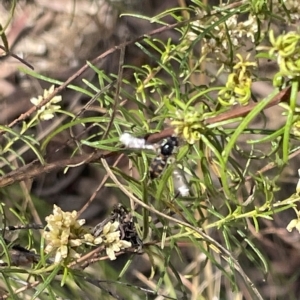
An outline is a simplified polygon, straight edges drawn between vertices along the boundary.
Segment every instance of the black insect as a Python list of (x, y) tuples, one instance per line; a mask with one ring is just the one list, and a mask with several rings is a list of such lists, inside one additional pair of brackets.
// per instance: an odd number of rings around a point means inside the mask
[(153, 160), (150, 165), (150, 177), (153, 179), (159, 177), (165, 168), (168, 162), (168, 159), (173, 155), (174, 151), (178, 146), (178, 141), (177, 137), (173, 136), (170, 136), (172, 137), (168, 137), (160, 146), (159, 149), (158, 154)]

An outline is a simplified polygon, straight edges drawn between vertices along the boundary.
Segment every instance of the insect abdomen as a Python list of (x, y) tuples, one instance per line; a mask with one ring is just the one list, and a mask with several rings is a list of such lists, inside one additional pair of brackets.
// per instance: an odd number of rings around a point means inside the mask
[(165, 168), (167, 163), (167, 161), (165, 157), (161, 156), (158, 156), (154, 158), (155, 159), (151, 162), (150, 169), (150, 177), (153, 179), (159, 177)]

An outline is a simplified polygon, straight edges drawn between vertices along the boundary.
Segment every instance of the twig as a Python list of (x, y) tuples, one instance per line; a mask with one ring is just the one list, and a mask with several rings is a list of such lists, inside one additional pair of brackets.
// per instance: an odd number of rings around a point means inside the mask
[[(212, 124), (231, 119), (245, 116), (255, 108), (257, 104), (256, 102), (252, 102), (246, 106), (242, 106), (238, 105), (232, 109), (228, 111), (217, 116), (206, 119), (203, 124), (207, 125)], [(289, 100), (290, 92), (290, 87), (288, 87), (278, 93), (268, 104), (265, 109), (270, 108), (282, 102), (286, 102)], [(165, 138), (174, 134), (173, 128), (167, 128), (158, 133), (155, 133), (150, 135), (146, 138), (148, 143), (154, 143)]]
[(100, 159), (109, 176), (112, 180), (118, 187), (121, 191), (136, 203), (149, 211), (166, 219), (177, 224), (190, 229), (196, 233), (206, 241), (211, 249), (222, 257), (228, 263), (233, 265), (236, 270), (242, 277), (247, 284), (259, 300), (263, 300), (263, 299), (259, 292), (254, 285), (251, 280), (246, 274), (243, 270), (238, 261), (234, 258), (230, 252), (219, 243), (208, 235), (200, 228), (195, 227), (190, 224), (165, 214), (146, 204), (131, 193), (127, 189), (124, 185), (122, 185), (111, 170), (107, 163), (104, 159)]
[[(99, 151), (95, 151), (91, 154), (84, 154), (70, 158), (71, 159), (65, 159), (44, 165), (41, 165), (39, 161), (35, 160), (28, 164), (1, 177), (0, 178), (0, 188), (26, 179), (34, 178), (42, 174), (61, 169), (69, 165), (75, 165), (82, 164), (83, 160), (86, 164), (88, 163), (97, 161), (101, 158), (107, 158), (121, 154), (118, 152)], [(229, 119), (233, 117), (244, 116), (248, 114), (258, 104), (254, 103), (244, 107), (239, 107), (235, 108), (231, 111), (227, 112), (216, 117), (210, 118), (204, 121), (207, 124), (211, 124)], [(151, 134), (146, 138), (148, 143), (153, 143), (172, 135), (174, 133), (173, 128), (168, 128), (158, 133)], [(290, 88), (286, 88), (275, 96), (270, 102), (267, 108), (274, 106), (281, 102), (286, 102), (288, 99), (290, 91)], [(267, 170), (269, 170), (276, 166), (274, 164), (270, 164)], [(293, 157), (297, 154), (293, 153), (289, 157)]]
[[(122, 43), (109, 49), (91, 61), (94, 65), (104, 58), (118, 50), (124, 49), (128, 46), (142, 40), (146, 37), (148, 37), (160, 34), (164, 32), (172, 29), (181, 27), (191, 22), (199, 20), (199, 16), (183, 21), (165, 25), (145, 34), (143, 34), (134, 39)], [(71, 83), (85, 72), (89, 67), (88, 63), (83, 66), (77, 72), (68, 78), (62, 85), (58, 87), (47, 97), (38, 105), (31, 108), (7, 125), (10, 128), (25, 120), (32, 114), (46, 104), (56, 95), (64, 90)], [(243, 5), (246, 1), (240, 1), (223, 7), (223, 9), (227, 9), (237, 7)], [(219, 9), (211, 12), (210, 16), (214, 14), (218, 14), (220, 13)], [(3, 135), (6, 131), (1, 129), (0, 135)]]
[[(101, 189), (102, 188), (109, 177), (107, 173), (103, 178), (101, 182), (90, 198), (85, 204), (78, 212), (78, 219), (82, 213), (86, 210), (95, 198), (97, 194)], [(114, 163), (113, 166), (114, 168), (117, 165), (122, 158), (123, 156), (123, 154), (121, 154)]]
[(0, 45), (0, 48), (5, 51), (6, 56), (10, 56), (18, 60), (31, 69), (34, 70), (34, 67), (22, 58), (19, 56), (10, 51), (8, 51), (5, 49), (6, 48)]
[[(156, 29), (146, 34), (141, 35), (133, 40), (127, 41), (111, 48), (92, 60), (92, 64), (96, 64), (104, 58), (118, 50), (142, 40), (147, 36), (151, 36), (159, 34), (171, 29), (178, 27), (183, 26), (189, 22), (196, 21), (199, 17), (192, 18), (194, 19), (187, 20), (180, 22), (174, 23), (170, 25), (169, 24)], [(77, 72), (67, 79), (62, 85), (58, 87), (47, 97), (38, 105), (31, 108), (10, 123), (7, 127), (11, 128), (16, 125), (20, 122), (25, 120), (32, 114), (46, 104), (56, 95), (61, 92), (71, 83), (85, 72), (89, 67), (88, 63), (83, 66)], [(2, 135), (6, 132), (4, 130), (0, 131), (0, 135)]]

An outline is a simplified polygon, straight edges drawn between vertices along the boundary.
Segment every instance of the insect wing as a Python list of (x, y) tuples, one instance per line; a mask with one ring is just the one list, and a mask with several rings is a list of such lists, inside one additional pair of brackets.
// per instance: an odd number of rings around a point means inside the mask
[(178, 192), (182, 197), (186, 197), (190, 195), (190, 189), (186, 178), (183, 170), (177, 167), (173, 170), (173, 171), (172, 175), (174, 184), (174, 188), (177, 194)]

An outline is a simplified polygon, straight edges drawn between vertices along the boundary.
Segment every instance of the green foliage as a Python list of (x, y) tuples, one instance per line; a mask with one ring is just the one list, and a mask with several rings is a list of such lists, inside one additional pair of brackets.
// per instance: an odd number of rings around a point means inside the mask
[[(296, 32), (283, 34), (276, 38), (274, 33), (267, 34), (270, 25), (278, 25), (273, 17), (293, 21), (295, 12), (283, 3), (275, 7), (264, 1), (245, 1), (217, 7), (207, 7), (200, 1), (195, 1), (188, 7), (176, 7), (150, 18), (140, 15), (129, 15), (160, 25), (163, 31), (171, 30), (164, 17), (173, 18), (175, 38), (162, 39), (153, 32), (118, 47), (123, 50), (126, 45), (134, 44), (137, 53), (141, 53), (149, 59), (149, 63), (141, 66), (123, 65), (119, 74), (107, 74), (97, 66), (96, 61), (87, 62), (82, 71), (88, 70), (95, 73), (96, 80), (82, 79), (82, 84), (72, 85), (71, 81), (63, 83), (26, 69), (26, 73), (37, 78), (90, 97), (90, 101), (78, 112), (65, 109), (62, 101), (57, 106), (59, 89), (50, 89), (34, 102), (34, 109), (11, 125), (0, 125), (2, 137), (1, 152), (2, 194), (4, 199), (10, 199), (12, 193), (3, 180), (12, 177), (14, 186), (21, 193), (18, 182), (27, 177), (13, 177), (18, 168), (13, 164), (17, 161), (19, 167), (29, 165), (22, 153), (30, 149), (40, 166), (51, 167), (47, 161), (46, 150), (50, 142), (63, 132), (71, 132), (79, 124), (86, 136), (73, 136), (72, 156), (64, 165), (56, 161), (56, 167), (68, 169), (77, 164), (95, 163), (95, 167), (105, 171), (110, 180), (106, 185), (119, 195), (120, 202), (140, 206), (134, 212), (135, 225), (144, 245), (142, 250), (151, 266), (151, 279), (155, 287), (141, 288), (137, 285), (125, 285), (127, 272), (134, 267), (136, 252), (131, 255), (121, 269), (114, 269), (111, 264), (99, 260), (93, 270), (86, 270), (81, 263), (93, 263), (91, 256), (78, 263), (70, 257), (55, 264), (48, 263), (55, 251), (46, 255), (43, 238), (35, 235), (28, 245), (40, 252), (40, 258), (33, 268), (15, 267), (10, 257), (11, 246), (0, 236), (0, 242), (8, 265), (0, 269), (5, 290), (13, 300), (26, 294), (35, 299), (57, 299), (82, 294), (89, 298), (96, 294), (103, 299), (120, 299), (115, 295), (122, 295), (124, 299), (144, 299), (148, 296), (162, 295), (171, 299), (229, 299), (224, 294), (238, 298), (242, 293), (237, 274), (243, 278), (252, 299), (264, 299), (242, 268), (251, 262), (263, 274), (269, 273), (269, 263), (249, 229), (250, 224), (258, 234), (263, 220), (273, 220), (274, 215), (293, 208), (298, 216), (290, 225), (289, 230), (297, 229), (299, 214), (296, 208), (300, 199), (299, 191), (284, 200), (276, 198), (281, 172), (292, 156), (299, 152), (299, 109), (296, 102), (299, 85), (299, 36)], [(120, 135), (127, 131), (138, 137), (159, 133), (164, 134), (168, 129), (180, 139), (180, 145), (175, 155), (175, 161), (169, 164), (158, 178), (149, 178), (149, 166), (157, 153), (148, 149), (128, 149), (119, 142)], [(264, 110), (281, 102), (285, 112), (285, 122), (276, 129), (269, 128), (267, 123), (254, 127), (255, 121), (264, 115)], [(274, 85), (274, 92), (255, 103), (251, 91), (253, 82), (263, 80)], [(29, 206), (15, 215), (7, 213), (18, 205), (8, 200), (2, 210), (3, 223), (16, 221), (16, 215), (22, 220), (31, 219)], [(178, 195), (172, 173), (178, 164), (189, 183), (189, 196)], [(133, 176), (129, 169), (120, 169), (117, 163), (111, 168), (105, 158), (126, 155), (139, 175)], [(260, 78), (260, 65), (266, 57), (277, 63), (279, 71), (274, 77)], [(45, 136), (37, 137), (34, 132), (39, 124), (53, 117), (58, 121)], [(188, 263), (184, 249), (194, 254), (195, 264), (191, 269), (185, 269), (184, 265)], [(200, 273), (203, 283), (191, 288)], [(22, 294), (16, 291), (26, 284), (26, 280), (31, 282)], [(211, 279), (214, 274), (226, 275), (221, 281)], [(91, 105), (97, 108), (98, 114), (88, 114)], [(1, 38), (4, 44), (6, 40), (3, 26)], [(130, 80), (120, 73), (133, 75)], [(108, 259), (102, 250), (99, 257)], [(214, 295), (217, 285), (221, 293)], [(265, 175), (265, 170), (272, 170), (271, 174)], [(228, 282), (233, 291), (226, 290)], [(39, 175), (28, 173), (29, 178)], [(87, 147), (94, 152), (85, 153)], [(109, 291), (116, 290), (109, 298)], [(69, 296), (63, 286), (67, 286)], [(202, 257), (200, 262), (195, 257)]]

